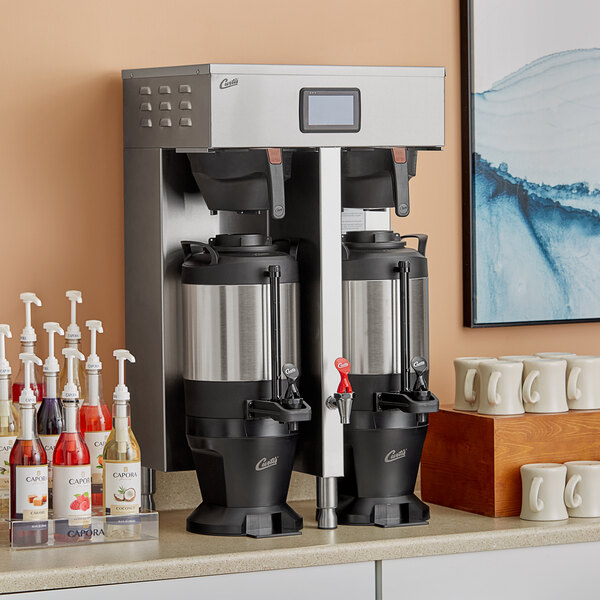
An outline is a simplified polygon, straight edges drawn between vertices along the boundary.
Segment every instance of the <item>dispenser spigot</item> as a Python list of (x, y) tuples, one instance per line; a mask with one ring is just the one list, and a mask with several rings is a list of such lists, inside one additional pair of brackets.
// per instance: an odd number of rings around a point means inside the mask
[(90, 331), (90, 354), (88, 357), (85, 367), (87, 371), (100, 371), (102, 368), (102, 364), (96, 350), (97, 334), (99, 333), (103, 333), (103, 329), (102, 322), (98, 320), (86, 320), (86, 325)]
[(64, 331), (58, 322), (45, 322), (43, 325), (44, 330), (48, 333), (48, 356), (43, 366), (43, 371), (46, 375), (60, 372), (60, 367), (54, 353), (54, 334), (64, 335)]
[(31, 380), (32, 366), (33, 364), (40, 365), (42, 364), (42, 360), (32, 353), (19, 353), (19, 359), (24, 363), (24, 386), (20, 394), (19, 403), (25, 405), (35, 405), (36, 401), (35, 395), (33, 390), (31, 387)]
[(326, 406), (330, 409), (337, 409), (339, 413), (341, 423), (345, 425), (350, 423), (350, 418), (354, 394), (348, 376), (350, 372), (351, 366), (347, 359), (341, 357), (336, 359), (334, 364), (340, 375), (341, 380), (336, 393), (326, 399)]
[(5, 377), (11, 375), (11, 368), (9, 363), (6, 358), (5, 347), (5, 338), (12, 338), (12, 335), (9, 324), (0, 324), (0, 375)]
[(25, 305), (25, 326), (22, 331), (20, 341), (23, 343), (32, 344), (37, 341), (37, 336), (31, 324), (31, 304), (34, 304), (39, 307), (42, 306), (41, 300), (37, 297), (35, 293), (27, 292), (20, 294), (20, 298)]
[(427, 385), (424, 378), (425, 373), (427, 373), (428, 369), (428, 364), (426, 359), (422, 357), (418, 356), (411, 359), (411, 366), (417, 377), (415, 382), (413, 386), (413, 391), (427, 391)]
[(82, 295), (81, 291), (75, 290), (68, 290), (65, 294), (71, 304), (70, 311), (70, 323), (67, 328), (65, 339), (70, 340), (81, 340), (81, 331), (76, 321), (76, 305), (82, 302)]

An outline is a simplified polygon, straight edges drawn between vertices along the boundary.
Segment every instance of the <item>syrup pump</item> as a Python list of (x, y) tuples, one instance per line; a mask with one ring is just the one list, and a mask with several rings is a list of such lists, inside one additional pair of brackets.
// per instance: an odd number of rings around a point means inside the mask
[[(21, 343), (21, 353), (26, 354), (35, 354), (35, 346), (37, 339), (36, 333), (31, 323), (31, 308), (32, 304), (39, 307), (43, 305), (41, 301), (34, 293), (26, 292), (19, 295), (25, 306), (25, 326), (22, 331), (20, 339)], [(33, 388), (36, 403), (41, 403), (43, 394), (43, 386), (39, 372), (35, 367), (36, 363), (29, 363), (29, 367), (22, 363), (13, 386), (13, 401), (18, 403), (25, 381), (24, 372), (26, 368), (30, 368), (29, 380), (30, 384)]]
[(11, 391), (10, 387), (11, 373), (11, 368), (5, 353), (5, 338), (12, 338), (12, 333), (8, 324), (0, 324), (0, 435), (5, 435), (1, 432), (9, 429), (12, 421), (14, 431), (14, 425), (15, 417), (13, 409), (10, 405), (10, 399)]

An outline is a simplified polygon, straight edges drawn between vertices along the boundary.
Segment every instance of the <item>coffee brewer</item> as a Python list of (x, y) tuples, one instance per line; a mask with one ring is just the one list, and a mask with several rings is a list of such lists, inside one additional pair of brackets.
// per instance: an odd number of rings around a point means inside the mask
[[(292, 468), (317, 476), (317, 520), (320, 528), (335, 528), (338, 523), (396, 525), (425, 522), (428, 509), (412, 494), (429, 413), (438, 403), (428, 389), (427, 273), (424, 236), (417, 251), (406, 247), (406, 238), (390, 232), (390, 208), (400, 217), (409, 214), (408, 181), (416, 172), (417, 150), (438, 150), (444, 143), (444, 68), (253, 65), (217, 65), (213, 64), (124, 71), (124, 130), (126, 339), (140, 366), (127, 377), (132, 392), (145, 401), (133, 409), (151, 497), (154, 469), (169, 471), (196, 468), (203, 501), (187, 520), (187, 530), (209, 534), (264, 536), (295, 534), (303, 520), (285, 503)], [(337, 507), (337, 480), (341, 477), (340, 503)]]

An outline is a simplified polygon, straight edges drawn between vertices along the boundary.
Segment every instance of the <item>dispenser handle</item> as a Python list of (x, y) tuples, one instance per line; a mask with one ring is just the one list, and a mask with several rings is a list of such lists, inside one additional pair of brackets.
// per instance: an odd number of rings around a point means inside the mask
[(405, 217), (409, 215), (410, 211), (409, 189), (408, 184), (409, 178), (409, 174), (406, 148), (402, 147), (396, 147), (391, 149), (393, 170), (392, 171), (393, 185), (395, 212), (398, 217)]
[(353, 393), (352, 387), (349, 380), (348, 376), (350, 372), (351, 366), (349, 361), (342, 357), (340, 357), (335, 360), (335, 366), (341, 378), (340, 384), (338, 385), (337, 392), (339, 394), (349, 393)]
[(267, 173), (269, 197), (271, 214), (274, 219), (282, 219), (285, 215), (285, 198), (284, 185), (283, 162), (282, 152), (281, 148), (266, 148), (268, 166)]
[(418, 240), (418, 245), (417, 250), (421, 255), (426, 256), (426, 250), (428, 239), (428, 234), (406, 234), (400, 236), (400, 240), (408, 239), (413, 238)]
[(271, 326), (270, 330), (271, 340), (271, 396), (273, 401), (278, 401), (280, 397), (281, 345), (280, 299), (280, 287), (281, 269), (279, 265), (270, 265), (266, 273), (269, 278), (270, 290), (270, 307), (271, 317), (270, 322)]
[(210, 244), (196, 241), (182, 241), (181, 244), (184, 255), (184, 261), (190, 258), (197, 252), (210, 254), (210, 265), (216, 265), (219, 261), (219, 256), (217, 252)]

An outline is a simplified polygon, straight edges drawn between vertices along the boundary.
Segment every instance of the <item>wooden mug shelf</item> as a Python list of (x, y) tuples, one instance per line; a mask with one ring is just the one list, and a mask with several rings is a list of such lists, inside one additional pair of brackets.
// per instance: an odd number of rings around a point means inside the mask
[(421, 461), (421, 488), (423, 501), (493, 517), (519, 516), (521, 499), (520, 465), (528, 463), (549, 462), (561, 463), (573, 460), (600, 460), (600, 411), (571, 411), (567, 413), (500, 416), (481, 415), (477, 413), (457, 411), (447, 405), (430, 416), (430, 423)]

